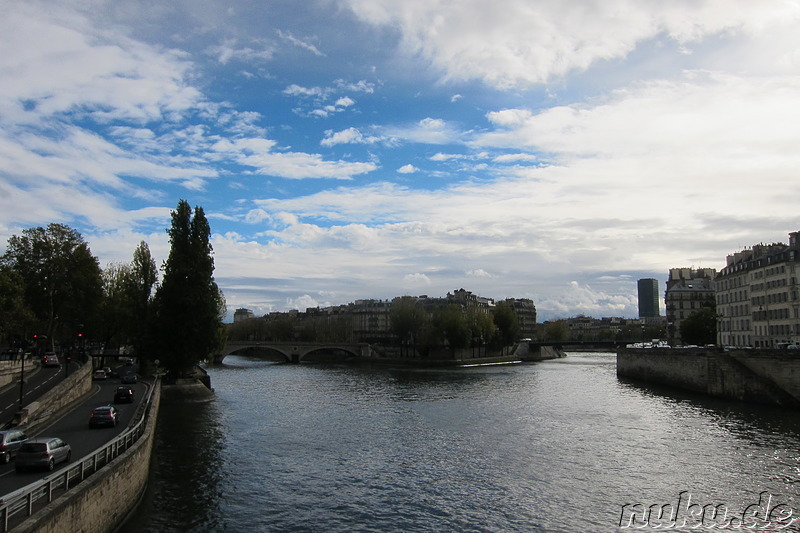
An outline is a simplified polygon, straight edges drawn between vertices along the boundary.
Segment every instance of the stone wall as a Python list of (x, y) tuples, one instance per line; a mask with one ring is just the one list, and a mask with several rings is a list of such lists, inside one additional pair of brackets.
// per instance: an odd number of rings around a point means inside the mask
[(37, 429), (48, 423), (52, 416), (66, 409), (89, 393), (92, 386), (91, 375), (93, 366), (89, 363), (85, 363), (76, 370), (72, 370), (70, 374), (57, 385), (52, 388), (48, 393), (37, 400), (28, 404), (17, 415), (15, 422), (19, 425), (24, 426), (29, 434), (35, 434)]
[[(4, 387), (14, 382), (18, 384), (21, 371), (21, 360), (2, 360), (0, 363), (0, 388)], [(32, 359), (26, 359), (25, 364), (25, 369), (26, 375), (30, 369), (30, 371), (38, 370), (38, 363), (34, 363)]]
[(148, 476), (160, 399), (160, 385), (157, 384), (153, 394), (153, 401), (142, 437), (127, 450), (112, 462), (60, 497), (13, 530), (22, 533), (59, 533), (63, 532), (104, 533), (115, 530), (121, 526), (135, 509), (146, 487)]
[(617, 352), (617, 375), (642, 381), (676, 387), (713, 396), (751, 402), (800, 407), (800, 351), (788, 350), (734, 350), (726, 351), (715, 349), (622, 349)]

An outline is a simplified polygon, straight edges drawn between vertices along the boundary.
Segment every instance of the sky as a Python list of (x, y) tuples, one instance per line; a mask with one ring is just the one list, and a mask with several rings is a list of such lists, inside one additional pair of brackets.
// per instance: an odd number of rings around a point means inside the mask
[(257, 314), (409, 295), (443, 296), (461, 288), (487, 298), (532, 298), (541, 321), (578, 315), (637, 317), (637, 279), (656, 278), (663, 294), (670, 267), (723, 268), (727, 255), (758, 243), (787, 242), (789, 232), (800, 230), (800, 3), (796, 0), (402, 0), (125, 0), (6, 0), (0, 4), (0, 254), (12, 235), (57, 221), (79, 231), (102, 266), (130, 262), (136, 246), (145, 240), (159, 266), (168, 257), (170, 213), (182, 199), (202, 208), (211, 226), (216, 281), (225, 294), (229, 315), (242, 306)]

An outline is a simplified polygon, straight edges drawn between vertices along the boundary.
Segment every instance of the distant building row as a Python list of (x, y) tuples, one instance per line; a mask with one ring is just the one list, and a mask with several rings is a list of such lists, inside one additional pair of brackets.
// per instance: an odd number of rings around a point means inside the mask
[[(275, 316), (289, 314), (299, 326), (304, 320), (325, 317), (347, 317), (351, 330), (350, 340), (354, 342), (387, 342), (391, 340), (391, 326), (390, 319), (392, 306), (395, 300), (386, 300), (366, 299), (347, 304), (322, 308), (308, 308), (305, 312), (293, 311), (286, 313), (273, 313)], [(462, 288), (442, 297), (431, 297), (424, 295), (414, 297), (426, 310), (431, 311), (437, 307), (452, 304), (460, 305), (464, 309), (475, 309), (488, 313), (496, 306), (494, 299), (479, 296)], [(533, 300), (524, 298), (508, 298), (503, 301), (515, 310), (522, 338), (533, 336), (536, 328), (537, 313)], [(253, 311), (241, 307), (234, 312), (234, 323), (253, 318)]]
[(788, 344), (800, 344), (800, 293), (798, 289), (798, 275), (800, 271), (800, 232), (791, 232), (788, 243), (759, 244), (727, 256), (725, 267), (718, 272), (714, 269), (671, 268), (665, 294), (668, 329), (671, 343), (680, 343), (680, 323), (692, 313), (704, 307), (715, 308), (717, 317), (717, 344), (722, 345), (762, 347), (777, 347)]

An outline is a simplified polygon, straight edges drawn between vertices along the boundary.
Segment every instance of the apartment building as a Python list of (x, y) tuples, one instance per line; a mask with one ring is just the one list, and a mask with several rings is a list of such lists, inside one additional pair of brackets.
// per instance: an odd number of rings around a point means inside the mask
[(716, 269), (708, 268), (695, 269), (691, 268), (672, 268), (669, 272), (665, 293), (666, 316), (668, 341), (670, 345), (679, 345), (684, 344), (680, 334), (680, 328), (682, 321), (694, 312), (704, 307), (715, 307), (715, 285), (714, 281), (717, 275)]
[(716, 301), (718, 318), (717, 338), (720, 345), (764, 347), (777, 347), (787, 344), (800, 344), (800, 297), (797, 280), (800, 273), (800, 232), (791, 232), (788, 243), (759, 244), (728, 256), (724, 267), (716, 277)]
[(245, 308), (239, 308), (234, 311), (233, 319), (234, 323), (244, 321), (253, 318), (254, 314), (252, 310)]

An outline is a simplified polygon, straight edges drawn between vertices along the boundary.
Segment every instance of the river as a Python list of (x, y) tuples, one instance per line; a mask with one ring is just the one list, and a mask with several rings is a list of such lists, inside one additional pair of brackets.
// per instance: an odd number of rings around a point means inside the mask
[[(571, 353), (566, 358), (536, 363), (445, 369), (419, 369), (333, 365), (283, 365), (230, 355), (221, 366), (208, 369), (217, 397), (212, 403), (161, 405), (151, 482), (138, 514), (120, 533), (277, 531), (286, 532), (602, 532), (641, 528), (658, 532), (655, 516), (630, 513), (654, 505), (680, 514), (681, 503), (721, 506), (737, 517), (764, 506), (798, 514), (800, 507), (800, 412), (725, 401), (620, 381), (615, 374), (615, 354)], [(714, 520), (693, 523), (710, 530)], [(787, 529), (799, 531), (800, 519)], [(746, 524), (732, 521), (729, 530)]]

